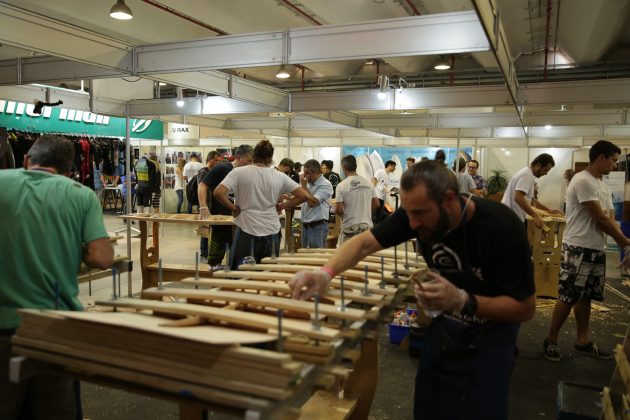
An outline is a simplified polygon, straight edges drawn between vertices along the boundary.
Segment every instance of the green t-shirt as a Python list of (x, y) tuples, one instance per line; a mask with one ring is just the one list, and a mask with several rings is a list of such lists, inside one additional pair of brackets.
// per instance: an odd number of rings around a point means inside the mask
[(17, 308), (55, 309), (56, 288), (59, 294), (58, 308), (62, 310), (83, 310), (78, 298), (77, 276), (82, 257), (82, 245), (97, 239), (109, 237), (104, 226), (101, 207), (96, 195), (92, 190), (64, 176), (33, 170), (16, 169), (0, 171), (0, 329), (10, 329), (19, 327), (20, 318), (16, 312)]

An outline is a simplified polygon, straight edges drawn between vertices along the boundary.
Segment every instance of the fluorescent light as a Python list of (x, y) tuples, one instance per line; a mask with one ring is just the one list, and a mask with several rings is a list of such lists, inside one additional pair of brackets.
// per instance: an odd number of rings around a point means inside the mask
[(124, 0), (117, 0), (117, 2), (110, 10), (110, 17), (120, 20), (129, 20), (133, 18), (132, 12), (130, 8), (126, 5)]
[(183, 107), (185, 103), (184, 104), (183, 95), (183, 89), (182, 87), (178, 87), (176, 88), (177, 98), (176, 105), (179, 107)]
[(168, 84), (164, 82), (159, 82), (159, 86), (165, 86)]
[(435, 63), (434, 68), (434, 69), (439, 70), (447, 70), (451, 67), (448, 61), (443, 57), (442, 57)]
[(547, 130), (551, 130), (552, 126), (548, 124), (543, 127)]
[(284, 64), (282, 64), (278, 70), (275, 76), (276, 78), (285, 79), (289, 78), (290, 76), (290, 74), (288, 70), (287, 71), (287, 66)]

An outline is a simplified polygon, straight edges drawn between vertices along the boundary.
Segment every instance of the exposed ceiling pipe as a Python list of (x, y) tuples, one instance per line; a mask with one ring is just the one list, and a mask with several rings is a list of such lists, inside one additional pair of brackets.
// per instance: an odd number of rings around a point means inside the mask
[(406, 2), (413, 11), (414, 13), (414, 15), (420, 16), (421, 14), (417, 8), (412, 2), (411, 0), (406, 0)]
[(557, 0), (556, 21), (555, 33), (554, 40), (554, 61), (553, 65), (555, 70), (556, 63), (557, 49), (558, 36), (559, 24), (560, 6), (561, 0)]
[(228, 33), (220, 29), (187, 15), (176, 10), (172, 8), (153, 0), (142, 0), (143, 2), (179, 17), (192, 23), (196, 24), (214, 32), (220, 35), (228, 35)]
[(543, 80), (547, 81), (548, 69), (548, 65), (549, 43), (550, 21), (551, 17), (551, 11), (552, 9), (551, 4), (551, 0), (547, 0), (547, 10), (546, 8), (547, 14), (546, 26), (545, 39), (545, 54)]
[(301, 15), (315, 24), (320, 26), (323, 25), (323, 24), (310, 15), (288, 0), (281, 0), (282, 2), (283, 3)]

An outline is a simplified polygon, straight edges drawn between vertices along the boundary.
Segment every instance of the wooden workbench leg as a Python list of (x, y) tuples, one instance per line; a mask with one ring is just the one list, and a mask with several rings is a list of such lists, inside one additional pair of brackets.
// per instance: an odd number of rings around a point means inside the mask
[(197, 404), (191, 403), (179, 403), (180, 411), (180, 420), (206, 420), (206, 409), (202, 406)]
[(142, 290), (157, 286), (157, 272), (149, 269), (147, 265), (157, 263), (159, 258), (159, 222), (153, 222), (153, 229), (152, 246), (148, 248), (148, 227), (146, 221), (139, 221), (141, 246), (140, 247), (140, 260), (142, 276)]
[(355, 364), (353, 372), (346, 381), (344, 389), (345, 395), (349, 397), (357, 397), (358, 401), (357, 406), (349, 418), (351, 420), (367, 419), (369, 414), (377, 384), (378, 376), (378, 341), (377, 336), (373, 338), (365, 338), (362, 343), (361, 356)]

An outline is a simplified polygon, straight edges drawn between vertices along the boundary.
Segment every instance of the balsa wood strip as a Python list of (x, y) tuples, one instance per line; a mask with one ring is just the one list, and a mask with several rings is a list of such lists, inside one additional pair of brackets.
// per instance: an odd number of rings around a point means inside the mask
[[(168, 288), (161, 289), (155, 288), (150, 288), (143, 291), (143, 296), (152, 297), (172, 296), (199, 299), (207, 299), (230, 302), (236, 302), (257, 305), (261, 306), (307, 313), (313, 315), (315, 311), (315, 306), (313, 302), (300, 301), (276, 297), (244, 293), (190, 289)], [(335, 306), (323, 304), (319, 304), (319, 311), (320, 314), (336, 318), (354, 321), (368, 319), (366, 311), (349, 308), (345, 311), (339, 311)]]
[(186, 365), (182, 364), (164, 363), (164, 359), (151, 361), (144, 355), (139, 355), (128, 352), (114, 352), (109, 349), (105, 350), (103, 348), (87, 351), (72, 345), (65, 345), (16, 336), (14, 340), (14, 344), (87, 360), (92, 362), (96, 362), (163, 376), (174, 379), (224, 389), (230, 391), (236, 391), (261, 397), (276, 399), (285, 399), (290, 396), (290, 392), (284, 388), (260, 385), (248, 381), (239, 381), (234, 378), (244, 378), (236, 374), (231, 378), (205, 374), (203, 367), (193, 364)]
[[(331, 257), (333, 253), (325, 252), (313, 252), (301, 253), (301, 248), (298, 252), (310, 258), (325, 258), (327, 259)], [(408, 265), (411, 267), (415, 267), (419, 268), (426, 267), (426, 263), (422, 262), (415, 263), (415, 253), (408, 253)], [(381, 257), (374, 254), (361, 258), (361, 261), (370, 262), (380, 263)], [(394, 266), (394, 257), (393, 252), (391, 256), (385, 256), (383, 255), (385, 267)], [(404, 252), (398, 252), (397, 258), (399, 266), (404, 266), (405, 261)], [(291, 254), (282, 254), (281, 257), (285, 256)]]
[[(314, 257), (312, 258), (299, 255), (287, 256), (288, 254), (283, 255), (275, 258), (267, 257), (262, 259), (261, 262), (267, 264), (296, 264), (320, 266), (324, 264), (328, 261), (328, 258), (318, 258)], [(360, 270), (367, 266), (369, 270), (373, 270), (380, 273), (381, 267), (380, 263), (370, 262), (360, 262), (353, 268)], [(409, 274), (409, 270), (404, 270), (402, 264), (398, 264), (398, 270), (399, 274)], [(384, 268), (391, 273), (394, 269), (393, 264), (385, 264)]]
[(149, 215), (137, 215), (123, 215), (118, 217), (125, 219), (150, 222), (173, 223), (199, 225), (206, 225), (204, 226), (213, 225), (226, 225), (230, 226), (234, 225), (233, 217), (229, 216), (211, 216), (206, 220), (198, 220), (196, 215), (179, 215), (182, 216), (188, 216), (186, 217), (173, 217), (174, 215), (163, 214)]
[[(167, 313), (183, 315), (194, 315), (227, 322), (238, 325), (245, 326), (269, 329), (276, 329), (278, 322), (276, 317), (264, 315), (213, 307), (173, 302), (165, 302), (136, 299), (118, 299), (107, 301), (97, 301), (96, 304), (156, 311)], [(322, 327), (319, 331), (313, 330), (310, 321), (302, 321), (290, 319), (283, 319), (283, 329), (288, 332), (306, 336), (313, 339), (322, 340), (333, 340), (340, 337), (339, 331), (331, 328), (326, 328)]]
[[(194, 285), (207, 288), (217, 287), (222, 289), (241, 290), (248, 290), (269, 291), (287, 294), (291, 292), (290, 288), (288, 287), (287, 283), (279, 283), (266, 281), (244, 280), (234, 280), (206, 279), (195, 280), (193, 279), (185, 279), (180, 282), (184, 284)], [(349, 291), (344, 292), (344, 298), (348, 301), (371, 304), (382, 304), (389, 301), (384, 299), (384, 295), (379, 295), (371, 294), (366, 296), (359, 292), (353, 290), (362, 288), (357, 285)], [(341, 291), (336, 289), (328, 289), (325, 296), (337, 298), (341, 298)], [(349, 290), (346, 282), (344, 289)]]
[(241, 394), (219, 390), (184, 382), (123, 368), (95, 363), (72, 357), (57, 354), (44, 350), (33, 349), (21, 346), (14, 346), (13, 351), (17, 354), (43, 361), (64, 366), (89, 375), (101, 375), (122, 380), (179, 395), (190, 395), (205, 401), (240, 408), (244, 407), (259, 410), (270, 408), (271, 402), (265, 399), (246, 396)]
[[(274, 282), (288, 282), (293, 276), (294, 274), (273, 272), (255, 271), (231, 271), (227, 272), (214, 272), (212, 276), (224, 279), (241, 279), (262, 280)], [(369, 280), (368, 284), (368, 288), (372, 293), (381, 294), (395, 294), (397, 289), (389, 287), (391, 288), (380, 289), (380, 282), (375, 280)], [(356, 281), (346, 281), (344, 284), (344, 290), (360, 290), (363, 288), (363, 284)], [(331, 286), (337, 288), (341, 288), (341, 280), (336, 278), (331, 281)], [(242, 281), (240, 280), (232, 280), (235, 281)]]
[[(245, 270), (250, 271), (271, 271), (278, 272), (280, 271), (294, 273), (301, 271), (311, 271), (317, 268), (316, 265), (294, 264), (286, 264), (262, 263), (260, 264), (239, 267), (239, 271)], [(363, 270), (349, 269), (340, 274), (345, 276), (347, 280), (363, 282), (365, 278), (365, 273)], [(389, 283), (398, 283), (403, 280), (397, 280), (392, 276), (392, 272), (386, 272), (384, 276), (383, 275), (385, 281)], [(380, 273), (368, 271), (368, 279), (380, 282), (381, 278)], [(214, 275), (221, 272), (215, 272)]]
[[(79, 337), (83, 340), (91, 340), (94, 344), (102, 343), (104, 337), (117, 336), (121, 341), (110, 341), (109, 345), (115, 346), (122, 343), (122, 349), (134, 349), (152, 354), (163, 355), (162, 347), (165, 342), (172, 341), (172, 337), (165, 336), (120, 326), (112, 331), (112, 327), (95, 321), (89, 322), (85, 320), (69, 319), (61, 315), (59, 311), (52, 311), (32, 309), (20, 309), (19, 312), (22, 317), (22, 323), (16, 334), (27, 336), (38, 334), (57, 336), (61, 336), (71, 339)], [(177, 347), (169, 349), (169, 354), (175, 357), (187, 358), (191, 354), (197, 354), (200, 361), (204, 360), (210, 363), (241, 360), (260, 365), (268, 366), (272, 369), (277, 369), (292, 361), (291, 355), (251, 347), (225, 346), (213, 346), (193, 341), (191, 341), (181, 348)]]

